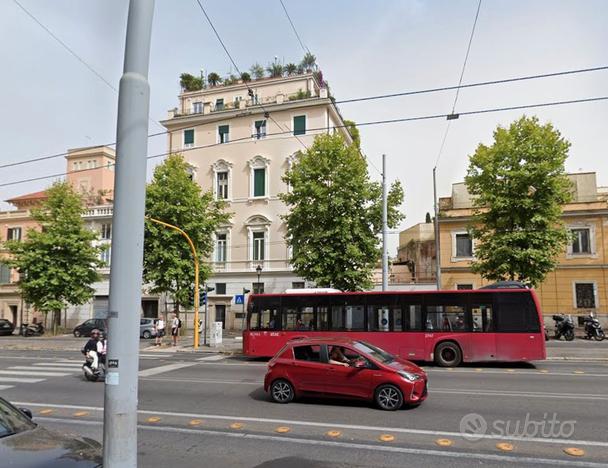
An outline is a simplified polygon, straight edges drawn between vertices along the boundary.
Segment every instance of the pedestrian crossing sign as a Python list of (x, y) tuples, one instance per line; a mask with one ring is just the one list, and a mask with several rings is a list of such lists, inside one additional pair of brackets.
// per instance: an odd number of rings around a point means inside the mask
[(235, 295), (234, 298), (234, 303), (237, 305), (244, 304), (244, 295), (240, 294), (241, 295)]

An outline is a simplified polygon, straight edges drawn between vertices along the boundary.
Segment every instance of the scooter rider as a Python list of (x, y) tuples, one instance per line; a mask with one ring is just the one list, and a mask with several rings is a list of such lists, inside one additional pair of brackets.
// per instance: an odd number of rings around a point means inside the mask
[(98, 369), (99, 356), (98, 353), (98, 347), (100, 335), (100, 331), (97, 329), (93, 329), (90, 335), (90, 338), (87, 342), (81, 352), (86, 356), (91, 358), (92, 360), (91, 368), (96, 372)]
[(107, 337), (105, 332), (102, 332), (99, 340), (97, 343), (97, 354), (101, 363), (105, 365), (107, 350)]

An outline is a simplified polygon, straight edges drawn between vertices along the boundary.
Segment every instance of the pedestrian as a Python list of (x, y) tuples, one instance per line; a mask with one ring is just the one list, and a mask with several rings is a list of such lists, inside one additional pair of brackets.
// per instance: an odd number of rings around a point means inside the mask
[(177, 346), (177, 339), (179, 331), (181, 327), (181, 320), (178, 318), (176, 313), (174, 313), (173, 316), (171, 328), (171, 333), (173, 342), (173, 346)]
[(165, 323), (162, 317), (156, 321), (155, 327), (156, 329), (156, 334), (155, 345), (157, 346), (161, 346), (162, 344), (162, 338), (164, 337), (165, 333)]

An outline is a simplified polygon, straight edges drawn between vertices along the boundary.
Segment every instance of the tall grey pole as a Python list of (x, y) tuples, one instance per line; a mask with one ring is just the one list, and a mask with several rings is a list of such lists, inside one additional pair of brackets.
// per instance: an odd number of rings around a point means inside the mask
[(439, 211), (437, 194), (436, 181), (436, 166), (433, 169), (433, 180), (434, 202), (434, 224), (436, 259), (436, 284), (437, 290), (441, 290), (441, 259), (440, 250), (439, 227)]
[(204, 327), (203, 334), (204, 332), (203, 341), (203, 345), (207, 347), (207, 341), (208, 319), (208, 285), (209, 284), (205, 283), (204, 293), (205, 299), (204, 306), (205, 304), (204, 313), (205, 314), (204, 321)]
[(114, 193), (113, 236), (111, 260), (110, 289), (108, 320), (108, 343), (107, 366), (104, 401), (104, 427), (103, 450), (104, 466), (110, 468), (131, 468), (137, 466), (137, 423), (139, 327), (141, 305), (147, 142), (149, 111), (149, 93), (148, 72), (154, 0), (130, 0), (128, 17), (123, 74), (120, 81), (118, 108), (116, 162)]
[(386, 171), (386, 155), (382, 154), (382, 188), (383, 192), (382, 205), (382, 290), (385, 291), (388, 289), (388, 261), (387, 240), (388, 236), (387, 215), (387, 194)]

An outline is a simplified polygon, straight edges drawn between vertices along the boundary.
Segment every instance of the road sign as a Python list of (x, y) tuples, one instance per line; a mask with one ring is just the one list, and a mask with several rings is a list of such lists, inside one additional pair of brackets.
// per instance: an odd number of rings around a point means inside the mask
[(234, 296), (234, 303), (238, 305), (239, 304), (244, 304), (244, 295), (240, 294)]

